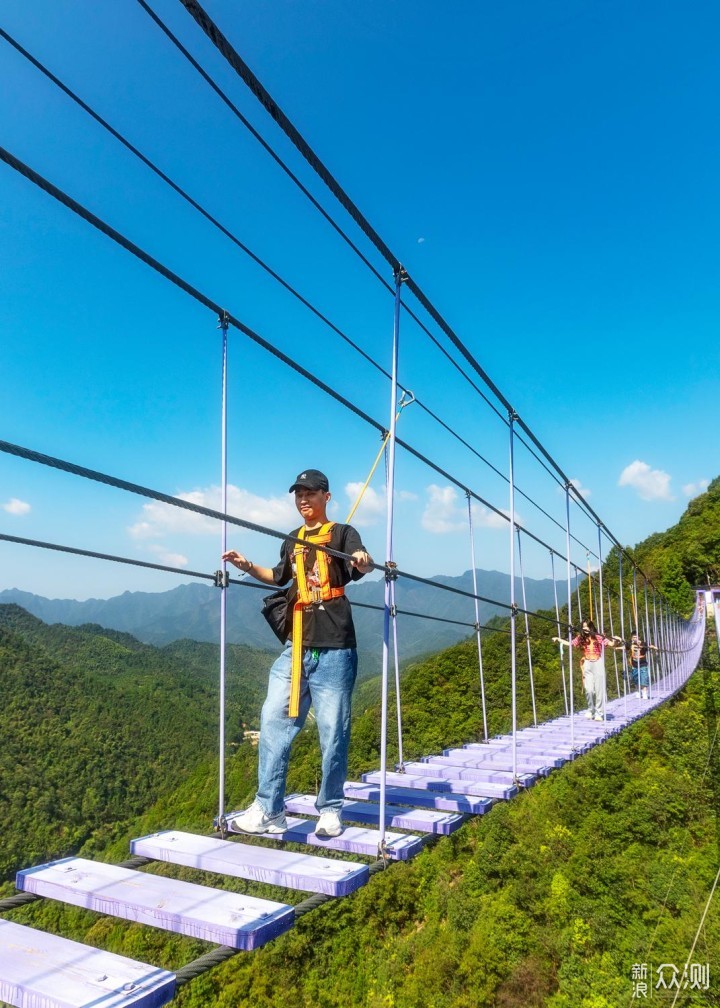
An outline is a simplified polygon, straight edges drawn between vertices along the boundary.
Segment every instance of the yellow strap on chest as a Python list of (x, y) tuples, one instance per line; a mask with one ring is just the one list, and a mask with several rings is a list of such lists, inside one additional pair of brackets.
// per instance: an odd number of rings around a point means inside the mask
[(298, 538), (304, 542), (295, 543), (293, 554), (297, 587), (297, 598), (293, 607), (291, 683), (288, 715), (292, 718), (298, 718), (302, 669), (303, 643), (303, 613), (306, 607), (315, 602), (327, 601), (344, 595), (344, 587), (331, 588), (329, 573), (329, 557), (322, 551), (316, 551), (316, 561), (319, 578), (319, 586), (308, 586), (304, 561), (305, 543), (312, 545), (325, 545), (331, 541), (331, 531), (335, 522), (326, 522), (315, 534), (308, 534), (304, 527), (299, 530)]

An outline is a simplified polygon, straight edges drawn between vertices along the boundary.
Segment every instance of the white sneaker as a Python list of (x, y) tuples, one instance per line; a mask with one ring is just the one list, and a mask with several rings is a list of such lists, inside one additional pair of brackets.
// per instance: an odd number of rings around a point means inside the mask
[(589, 710), (586, 710), (584, 714), (585, 718), (589, 719), (593, 719), (593, 715), (592, 711), (588, 709)]
[(227, 818), (228, 829), (232, 832), (241, 832), (255, 834), (275, 834), (284, 833), (288, 828), (285, 813), (281, 812), (274, 816), (269, 816), (257, 800), (244, 812), (232, 814)]
[(333, 838), (339, 836), (343, 831), (343, 826), (341, 816), (336, 810), (328, 810), (321, 813), (315, 831), (316, 836), (323, 838)]
[(593, 716), (593, 720), (602, 722), (603, 721), (604, 721), (603, 715), (599, 713), (597, 713)]
[(648, 700), (648, 691), (647, 687), (643, 687), (642, 690), (642, 699)]

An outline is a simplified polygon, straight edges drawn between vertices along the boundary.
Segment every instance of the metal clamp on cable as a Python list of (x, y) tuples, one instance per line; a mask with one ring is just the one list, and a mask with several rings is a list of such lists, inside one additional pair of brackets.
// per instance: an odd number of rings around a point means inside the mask
[(519, 613), (519, 608), (516, 602), (513, 601), (510, 606), (511, 614), (513, 618), (517, 617)]
[(214, 586), (220, 588), (227, 588), (229, 585), (229, 575), (228, 571), (218, 570), (214, 572)]
[(385, 577), (386, 581), (396, 581), (398, 577), (397, 569), (397, 565), (395, 562), (388, 560), (385, 565)]

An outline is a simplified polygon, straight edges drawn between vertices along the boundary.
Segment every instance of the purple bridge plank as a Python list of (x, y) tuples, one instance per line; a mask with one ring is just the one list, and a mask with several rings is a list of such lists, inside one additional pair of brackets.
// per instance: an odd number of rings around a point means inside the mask
[[(378, 849), (381, 837), (380, 831), (347, 826), (341, 835), (335, 838), (320, 838), (314, 832), (315, 823), (301, 818), (287, 817), (288, 829), (284, 834), (261, 834), (266, 839), (278, 842), (292, 842), (375, 857), (378, 853)], [(404, 860), (410, 859), (421, 851), (425, 838), (389, 832), (385, 832), (386, 855), (391, 859)], [(229, 823), (232, 816), (240, 813), (234, 812), (227, 815)]]
[[(493, 755), (489, 756), (487, 750), (450, 749), (445, 750), (442, 757), (430, 757), (429, 762), (442, 759), (454, 764), (464, 766), (485, 767), (489, 762), (494, 764), (500, 755), (511, 765), (512, 761), (512, 747), (508, 746), (504, 748), (492, 750)], [(560, 766), (567, 762), (567, 758), (554, 757), (546, 752), (542, 751), (532, 751), (518, 749), (518, 762), (528, 763), (535, 768), (539, 766)]]
[(368, 866), (354, 862), (327, 859), (313, 855), (289, 852), (177, 831), (164, 831), (131, 841), (131, 853), (155, 859), (217, 873), (290, 888), (336, 896), (347, 895), (366, 883), (369, 877)]
[(157, 1008), (168, 1003), (175, 995), (175, 976), (167, 971), (12, 922), (0, 918), (0, 1001), (21, 1008)]
[[(441, 778), (451, 778), (457, 780), (472, 780), (480, 782), (499, 784), (509, 787), (514, 786), (512, 771), (490, 767), (486, 770), (476, 771), (469, 776), (464, 776), (458, 767), (451, 768), (425, 762), (414, 762), (405, 764), (405, 776), (425, 776)], [(363, 775), (363, 779), (372, 779), (367, 775)]]
[(294, 910), (288, 905), (206, 887), (192, 883), (79, 858), (70, 858), (18, 872), (16, 883), (18, 889), (106, 914), (245, 950), (255, 949), (293, 926)]
[[(412, 773), (412, 764), (407, 764), (407, 773), (386, 773), (386, 786), (401, 786), (406, 788), (426, 790), (446, 796), (452, 794), (506, 800), (518, 793), (519, 787), (512, 783), (512, 774), (503, 774), (503, 781), (489, 781), (471, 780), (471, 781), (433, 776), (427, 764), (419, 764), (425, 768), (425, 773)], [(379, 785), (381, 778), (380, 771), (362, 775), (362, 782)]]
[[(386, 781), (385, 797), (398, 804), (414, 805), (474, 815), (483, 815), (495, 804), (492, 798), (448, 792), (444, 794), (435, 792), (407, 787), (388, 786)], [(380, 785), (358, 782), (346, 782), (344, 790), (345, 796), (352, 799), (375, 802), (380, 800)], [(430, 778), (423, 778), (424, 782)]]
[[(464, 816), (430, 809), (406, 808), (385, 803), (385, 824), (394, 828), (432, 834), (450, 834), (460, 827), (465, 820)], [(378, 825), (380, 821), (380, 805), (353, 801), (343, 801), (343, 820)], [(285, 807), (288, 812), (303, 815), (318, 816), (315, 804), (316, 795), (291, 795), (286, 798)]]
[[(518, 732), (517, 739), (517, 749), (524, 755), (533, 754), (538, 751), (567, 761), (576, 758), (578, 752), (568, 743), (563, 743), (558, 740), (554, 741), (549, 737), (532, 737)], [(464, 751), (487, 752), (505, 751), (512, 748), (512, 736), (504, 736), (489, 740), (487, 743), (470, 743), (459, 748)], [(457, 746), (453, 749), (443, 750), (443, 755), (447, 755), (458, 750)]]
[[(496, 772), (502, 772), (512, 775), (512, 761), (511, 756), (499, 755), (477, 761), (477, 766), (469, 766), (457, 763), (452, 759), (442, 756), (435, 756), (425, 757), (420, 765), (428, 767), (430, 773), (443, 777), (451, 777), (461, 779), (474, 779), (481, 780), (485, 779), (484, 774)], [(551, 768), (539, 760), (523, 759), (517, 756), (516, 763), (518, 771), (546, 776), (551, 772)], [(415, 772), (422, 773), (418, 768)]]

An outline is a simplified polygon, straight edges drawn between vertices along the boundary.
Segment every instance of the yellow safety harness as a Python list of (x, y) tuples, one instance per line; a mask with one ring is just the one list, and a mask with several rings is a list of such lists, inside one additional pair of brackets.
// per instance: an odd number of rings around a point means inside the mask
[(299, 530), (298, 538), (304, 541), (295, 543), (293, 554), (297, 587), (297, 598), (293, 606), (291, 684), (288, 716), (295, 719), (299, 714), (300, 687), (302, 671), (303, 639), (303, 613), (308, 606), (343, 596), (345, 591), (343, 586), (335, 587), (330, 586), (329, 567), (329, 558), (324, 551), (316, 551), (316, 559), (319, 578), (319, 586), (308, 586), (304, 562), (305, 543), (313, 545), (327, 545), (331, 539), (331, 531), (335, 523), (327, 522), (314, 534), (308, 534), (304, 527)]

